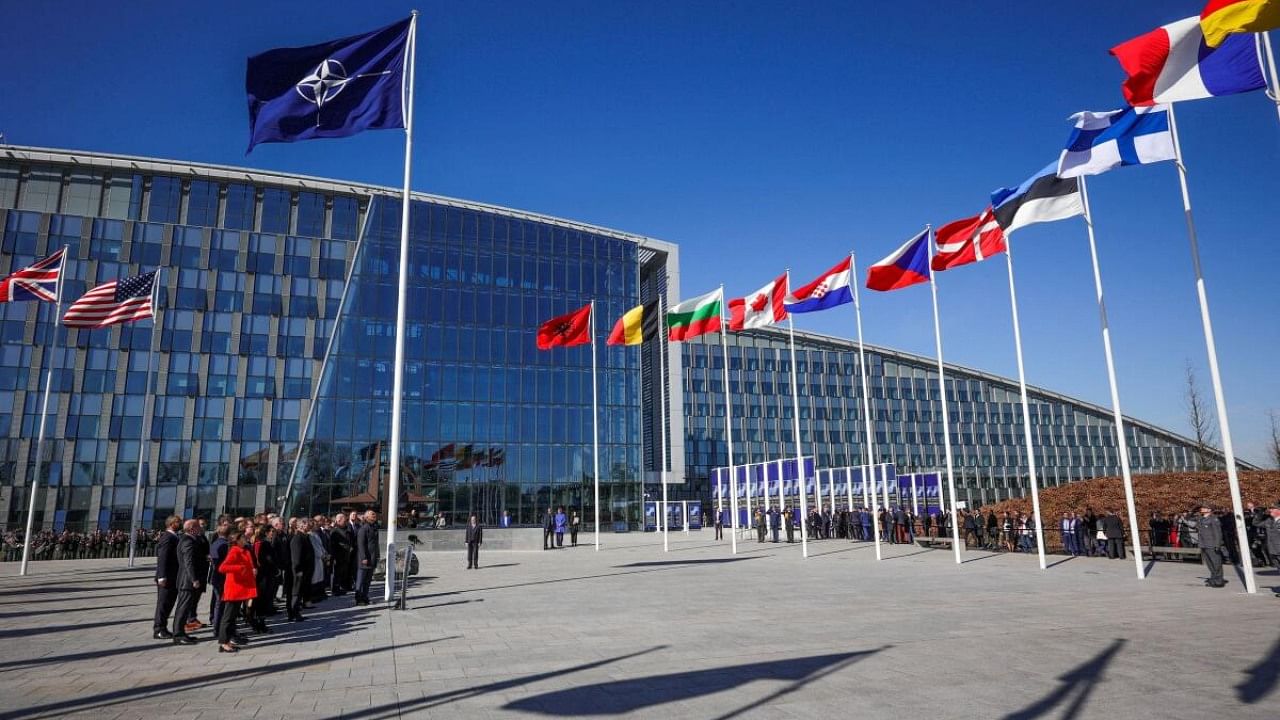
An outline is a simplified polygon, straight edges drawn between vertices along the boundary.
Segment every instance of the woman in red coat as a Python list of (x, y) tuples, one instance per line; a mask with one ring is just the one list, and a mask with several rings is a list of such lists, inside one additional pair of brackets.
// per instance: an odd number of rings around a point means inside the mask
[(243, 644), (234, 639), (237, 617), (242, 603), (256, 598), (257, 592), (255, 577), (256, 571), (250, 552), (245, 546), (244, 532), (237, 529), (229, 532), (228, 539), (229, 546), (227, 555), (218, 568), (225, 578), (224, 588), (222, 594), (222, 607), (218, 630), (219, 652), (235, 652), (238, 645)]

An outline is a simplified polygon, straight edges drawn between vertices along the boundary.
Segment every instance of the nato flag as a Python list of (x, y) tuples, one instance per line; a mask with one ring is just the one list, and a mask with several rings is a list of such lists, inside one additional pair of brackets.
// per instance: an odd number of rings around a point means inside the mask
[(249, 152), (257, 144), (267, 142), (291, 142), (316, 138), (346, 137), (367, 129), (404, 128), (404, 73), (410, 33), (414, 18), (410, 18), (368, 33), (306, 47), (272, 49), (248, 59), (246, 78), (250, 124)]

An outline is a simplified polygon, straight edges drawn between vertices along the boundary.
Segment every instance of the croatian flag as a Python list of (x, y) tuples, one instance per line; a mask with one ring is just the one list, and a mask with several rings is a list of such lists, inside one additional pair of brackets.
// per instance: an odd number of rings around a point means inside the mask
[(869, 289), (879, 291), (890, 291), (930, 281), (929, 256), (930, 229), (926, 229), (909, 240), (892, 254), (870, 267), (866, 285)]
[(1254, 38), (1244, 35), (1229, 36), (1216, 48), (1210, 47), (1205, 41), (1199, 16), (1193, 16), (1164, 26), (1114, 47), (1110, 51), (1117, 59), (1128, 76), (1122, 86), (1126, 101), (1135, 107), (1243, 93), (1264, 88), (1266, 83)]
[(811, 282), (795, 289), (787, 296), (784, 302), (785, 311), (793, 313), (804, 313), (824, 310), (844, 304), (852, 302), (852, 292), (850, 287), (851, 257), (846, 257), (843, 261), (830, 269)]
[(1060, 156), (1057, 175), (1063, 179), (1098, 174), (1123, 166), (1147, 164), (1176, 159), (1167, 106), (1150, 107), (1136, 107), (1107, 112), (1081, 112), (1072, 117), (1075, 128)]

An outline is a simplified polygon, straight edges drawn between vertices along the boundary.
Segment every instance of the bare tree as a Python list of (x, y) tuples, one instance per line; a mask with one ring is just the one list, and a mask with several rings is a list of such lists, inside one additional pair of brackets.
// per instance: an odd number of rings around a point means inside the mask
[(1278, 416), (1275, 410), (1270, 410), (1268, 414), (1270, 422), (1270, 436), (1269, 453), (1271, 462), (1273, 466), (1280, 468), (1280, 421), (1278, 421)]
[(1217, 439), (1216, 424), (1209, 412), (1206, 400), (1199, 388), (1193, 364), (1188, 359), (1185, 368), (1186, 387), (1184, 400), (1189, 422), (1195, 442), (1196, 469), (1202, 471), (1220, 466), (1216, 456)]

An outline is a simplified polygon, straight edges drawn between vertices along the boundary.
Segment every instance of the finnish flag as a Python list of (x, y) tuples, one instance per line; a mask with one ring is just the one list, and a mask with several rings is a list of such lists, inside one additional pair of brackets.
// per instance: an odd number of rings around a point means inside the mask
[(1121, 166), (1138, 165), (1174, 160), (1175, 153), (1167, 106), (1157, 105), (1148, 107), (1133, 107), (1107, 112), (1081, 112), (1072, 117), (1075, 127), (1060, 157), (1057, 174), (1061, 179), (1100, 174)]

